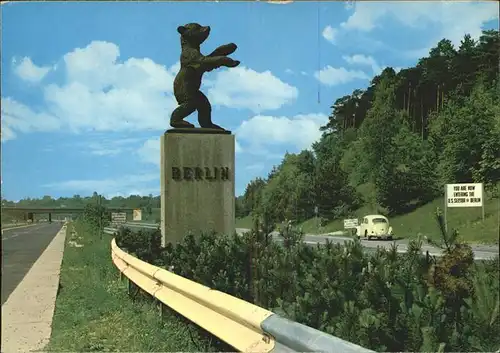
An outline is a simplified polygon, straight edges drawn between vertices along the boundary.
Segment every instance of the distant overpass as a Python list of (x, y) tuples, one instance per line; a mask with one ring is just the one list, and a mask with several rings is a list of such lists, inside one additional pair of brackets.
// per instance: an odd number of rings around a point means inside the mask
[[(1, 207), (2, 212), (15, 211), (19, 212), (20, 211), (24, 213), (27, 217), (27, 218), (34, 219), (33, 214), (48, 214), (49, 222), (53, 221), (52, 220), (52, 214), (66, 214), (83, 213), (85, 208), (55, 207), (50, 208), (40, 207), (18, 207), (15, 206), (11, 207)], [(135, 208), (111, 207), (105, 207), (106, 211), (113, 212), (119, 212), (132, 213)], [(31, 214), (31, 216), (28, 215)]]
[[(21, 211), (29, 213), (36, 213), (40, 214), (53, 213), (80, 213), (84, 211), (84, 208), (57, 207), (53, 208), (35, 207), (17, 207), (2, 207), (1, 210), (4, 211)], [(112, 207), (105, 207), (106, 210), (112, 212), (133, 212), (134, 208)]]

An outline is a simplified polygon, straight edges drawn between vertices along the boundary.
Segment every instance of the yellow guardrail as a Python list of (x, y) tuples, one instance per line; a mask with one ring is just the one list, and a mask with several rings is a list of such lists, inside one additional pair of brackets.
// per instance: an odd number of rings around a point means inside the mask
[(263, 332), (260, 324), (274, 313), (242, 300), (192, 281), (161, 268), (157, 267), (138, 259), (122, 250), (117, 246), (114, 238), (111, 244), (112, 260), (121, 273), (143, 290), (150, 294), (164, 304), (241, 352), (271, 352), (275, 347), (275, 339)]

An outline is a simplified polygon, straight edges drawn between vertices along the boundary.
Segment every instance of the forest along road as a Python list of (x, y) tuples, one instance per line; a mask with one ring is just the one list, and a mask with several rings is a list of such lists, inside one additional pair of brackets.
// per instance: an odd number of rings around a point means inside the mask
[[(305, 234), (304, 238), (304, 242), (311, 245), (321, 244), (325, 244), (327, 240), (335, 244), (338, 243), (343, 244), (347, 241), (353, 241), (353, 237), (342, 236), (343, 232), (341, 231), (325, 234)], [(366, 251), (370, 252), (375, 251), (378, 246), (390, 249), (390, 248), (394, 242), (397, 246), (397, 250), (402, 253), (406, 252), (408, 247), (409, 239), (399, 239), (391, 241), (385, 240), (366, 240), (362, 239), (361, 242)], [(481, 245), (471, 244), (472, 249), (476, 260), (482, 260), (493, 259), (494, 257), (499, 255), (499, 245)], [(442, 252), (441, 250), (433, 246), (423, 243), (422, 246), (422, 251), (424, 254), (427, 250), (431, 256), (440, 256)], [(278, 232), (273, 232), (272, 235), (274, 241), (282, 241)], [(235, 229), (239, 235), (240, 234), (250, 231), (250, 229), (240, 228)]]
[(3, 230), (2, 235), (2, 246), (1, 289), (1, 306), (5, 303), (9, 296), (23, 279), (30, 269), (62, 227), (62, 223), (44, 223), (27, 227)]

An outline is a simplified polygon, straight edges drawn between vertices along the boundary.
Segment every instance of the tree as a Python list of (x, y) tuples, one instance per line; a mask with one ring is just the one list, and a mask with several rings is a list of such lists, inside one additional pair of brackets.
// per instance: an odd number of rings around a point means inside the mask
[(347, 129), (342, 136), (334, 134), (325, 134), (313, 147), (316, 157), (314, 180), (315, 192), (315, 206), (318, 206), (319, 216), (328, 219), (332, 219), (353, 208), (357, 205), (358, 200), (358, 196), (353, 187), (349, 185), (348, 174), (341, 168), (340, 163), (344, 149), (351, 150), (349, 147), (357, 137), (354, 129)]
[(266, 182), (261, 178), (256, 178), (249, 183), (246, 187), (242, 200), (242, 206), (244, 210), (243, 213), (247, 215), (251, 213), (254, 210), (258, 209), (261, 201), (262, 196), (262, 192), (266, 184)]
[(498, 116), (499, 112), (498, 103), (498, 89), (489, 89), (479, 82), (474, 88), (470, 96), (464, 99), (458, 98), (451, 101), (446, 107), (432, 122), (430, 140), (439, 156), (438, 170), (442, 183), (481, 181), (487, 183), (491, 183), (498, 179), (498, 167), (499, 161), (498, 148)]

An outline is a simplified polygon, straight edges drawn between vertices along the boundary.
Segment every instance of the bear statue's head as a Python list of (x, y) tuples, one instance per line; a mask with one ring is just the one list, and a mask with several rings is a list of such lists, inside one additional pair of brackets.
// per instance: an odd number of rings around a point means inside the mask
[(190, 23), (183, 26), (179, 26), (177, 29), (181, 36), (181, 40), (189, 43), (195, 45), (199, 45), (205, 41), (209, 35), (210, 31), (210, 26), (202, 26), (197, 23)]

